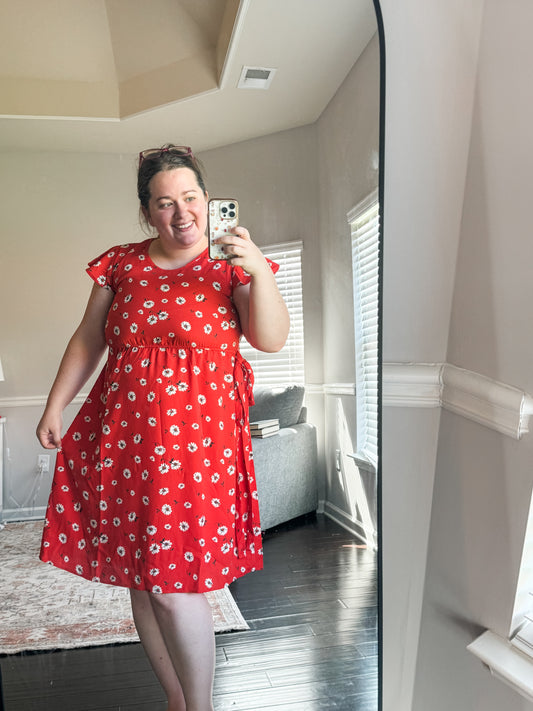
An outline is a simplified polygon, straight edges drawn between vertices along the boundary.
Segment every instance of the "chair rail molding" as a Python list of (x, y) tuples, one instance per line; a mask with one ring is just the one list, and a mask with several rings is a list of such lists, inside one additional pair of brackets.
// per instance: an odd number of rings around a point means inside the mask
[(495, 380), (470, 370), (463, 369), (448, 363), (437, 364), (411, 363), (385, 363), (383, 367), (383, 405), (391, 407), (441, 407), (516, 439), (529, 432), (529, 419), (533, 412), (533, 397), (516, 387)]

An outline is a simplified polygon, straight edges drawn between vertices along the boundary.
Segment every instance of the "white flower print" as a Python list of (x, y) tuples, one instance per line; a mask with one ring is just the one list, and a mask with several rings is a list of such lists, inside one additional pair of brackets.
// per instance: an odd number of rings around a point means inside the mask
[(131, 333), (137, 333), (138, 331), (138, 325), (136, 322), (132, 322), (130, 325), (130, 329)]
[(119, 440), (117, 444), (118, 444), (119, 449), (125, 449), (126, 447), (126, 442), (123, 440)]
[(164, 539), (161, 543), (161, 548), (164, 550), (170, 550), (172, 547), (172, 543), (170, 540), (166, 539)]
[(195, 472), (193, 475), (194, 480), (198, 483), (202, 481), (202, 474), (199, 472)]
[(150, 526), (147, 526), (146, 530), (149, 535), (155, 535), (155, 534), (157, 531), (157, 527), (153, 525), (148, 525)]
[(182, 329), (187, 332), (191, 330), (191, 325), (190, 323), (186, 321), (182, 321), (181, 324), (180, 323)]
[(123, 546), (119, 546), (118, 548), (117, 546), (117, 553), (119, 556), (124, 557), (126, 553), (125, 549)]
[(150, 360), (147, 358), (146, 358), (141, 361), (141, 366), (144, 367), (148, 367), (150, 364)]
[(160, 291), (166, 292), (170, 291), (170, 286), (167, 284), (162, 284), (160, 288), (162, 290)]
[(129, 479), (131, 478), (132, 474), (130, 469), (126, 468), (123, 470), (123, 474), (124, 478)]
[(159, 467), (159, 472), (163, 474), (166, 474), (169, 470), (170, 468), (168, 464), (164, 463), (162, 463)]
[(148, 393), (147, 397), (147, 401), (149, 402), (153, 402), (155, 399), (155, 393), (152, 391)]
[(194, 554), (193, 556), (192, 552), (185, 552), (184, 557), (188, 562), (192, 562), (194, 559)]
[(221, 291), (221, 287), (222, 288), (220, 283), (216, 281), (215, 280), (212, 284), (213, 288), (217, 291)]
[(149, 548), (149, 551), (153, 554), (158, 554), (160, 550), (160, 546), (158, 544), (154, 543), (152, 543)]
[(182, 381), (181, 380), (178, 384), (178, 390), (181, 392), (186, 392), (188, 389), (188, 384)]
[(216, 508), (220, 507), (221, 501), (220, 503), (220, 499), (216, 498), (213, 498), (211, 501), (212, 506)]
[(64, 544), (68, 541), (67, 537), (64, 533), (60, 533), (58, 537), (59, 541)]
[(58, 503), (55, 508), (56, 508), (56, 511), (61, 514), (62, 513), (64, 512), (64, 507), (63, 505)]
[(177, 410), (174, 408), (168, 409), (166, 414), (171, 417), (175, 416), (177, 414)]
[(212, 579), (208, 578), (206, 578), (205, 581), (205, 586), (208, 588), (212, 588), (213, 584), (213, 583)]
[(148, 324), (152, 325), (156, 324), (158, 320), (157, 316), (153, 315), (149, 315), (147, 319)]
[(173, 395), (177, 392), (177, 388), (173, 385), (169, 385), (166, 389), (166, 393), (169, 395)]
[(175, 300), (178, 305), (182, 305), (186, 303), (186, 299), (184, 297), (180, 296), (175, 299)]
[(226, 448), (225, 450), (224, 448), (224, 457), (228, 457), (227, 458), (231, 457), (233, 452), (232, 451), (230, 448)]
[(204, 327), (204, 331), (207, 335), (211, 334), (212, 330), (212, 328), (211, 324), (205, 324)]
[(169, 515), (172, 513), (172, 507), (168, 504), (164, 504), (161, 508), (162, 513), (168, 516)]
[(149, 417), (148, 420), (148, 424), (153, 427), (155, 427), (157, 424), (157, 419), (154, 417)]
[(189, 528), (189, 524), (185, 521), (181, 521), (179, 525), (180, 530), (184, 532), (188, 530)]
[(152, 308), (155, 304), (155, 302), (151, 300), (145, 300), (143, 304), (144, 307), (147, 308)]
[(170, 433), (175, 436), (179, 435), (180, 433), (180, 428), (176, 425), (171, 425), (171, 427), (169, 429)]
[(164, 311), (160, 311), (159, 313), (158, 311), (158, 317), (160, 321), (166, 320), (170, 317), (169, 316), (168, 312)]
[(187, 446), (188, 450), (192, 453), (197, 451), (198, 449), (198, 445), (194, 442), (189, 442)]
[(135, 512), (130, 512), (128, 515), (128, 519), (130, 522), (134, 522), (137, 518), (137, 516)]
[(170, 465), (172, 470), (179, 470), (181, 467), (182, 466), (180, 461), (175, 459), (173, 459)]
[(159, 494), (162, 495), (166, 495), (170, 492), (169, 491), (168, 487), (164, 487), (159, 489)]
[(166, 453), (166, 449), (164, 446), (160, 445), (159, 445), (154, 448), (155, 455), (156, 454), (161, 456)]
[(171, 377), (174, 373), (174, 371), (170, 368), (165, 368), (164, 370), (163, 368), (162, 375), (165, 377)]
[(136, 399), (136, 393), (132, 391), (129, 391), (128, 394), (128, 399), (131, 401), (135, 401)]

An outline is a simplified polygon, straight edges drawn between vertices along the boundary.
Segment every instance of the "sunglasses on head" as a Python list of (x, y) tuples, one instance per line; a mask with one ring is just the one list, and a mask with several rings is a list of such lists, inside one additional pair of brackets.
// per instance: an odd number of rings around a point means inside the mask
[(161, 157), (163, 154), (167, 153), (181, 157), (186, 157), (194, 159), (194, 156), (191, 148), (186, 146), (169, 146), (171, 147), (157, 148), (153, 148), (144, 150), (139, 153), (139, 167), (141, 166), (144, 160), (156, 159)]

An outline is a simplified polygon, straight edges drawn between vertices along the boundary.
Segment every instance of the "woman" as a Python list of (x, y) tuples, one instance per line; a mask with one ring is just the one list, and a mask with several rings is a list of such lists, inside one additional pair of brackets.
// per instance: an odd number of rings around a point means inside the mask
[[(142, 214), (157, 236), (139, 243), (114, 247), (89, 264), (88, 272), (95, 282), (83, 318), (68, 345), (36, 432), (43, 447), (59, 449), (43, 535), (41, 559), (86, 578), (129, 588), (134, 618), (141, 642), (168, 697), (168, 711), (209, 711), (212, 707), (214, 640), (211, 610), (203, 592), (221, 588), (240, 576), (262, 567), (261, 536), (248, 421), (253, 374), (237, 349), (241, 333), (256, 348), (274, 353), (284, 345), (289, 327), (288, 313), (273, 276), (278, 266), (267, 261), (243, 226), (218, 240), (228, 254), (228, 261), (210, 260), (207, 251), (207, 193), (199, 165), (189, 148), (170, 145), (139, 154), (138, 191)], [(108, 362), (67, 433), (62, 437), (62, 412), (97, 366), (107, 347)]]

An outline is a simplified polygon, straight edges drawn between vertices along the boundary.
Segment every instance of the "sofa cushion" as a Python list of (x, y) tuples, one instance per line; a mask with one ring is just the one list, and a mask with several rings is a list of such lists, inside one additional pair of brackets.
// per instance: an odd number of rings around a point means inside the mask
[(256, 386), (254, 389), (254, 397), (255, 403), (250, 409), (250, 422), (261, 420), (275, 418), (279, 418), (280, 428), (288, 427), (297, 423), (300, 415), (305, 389), (303, 385), (289, 385), (285, 386)]

